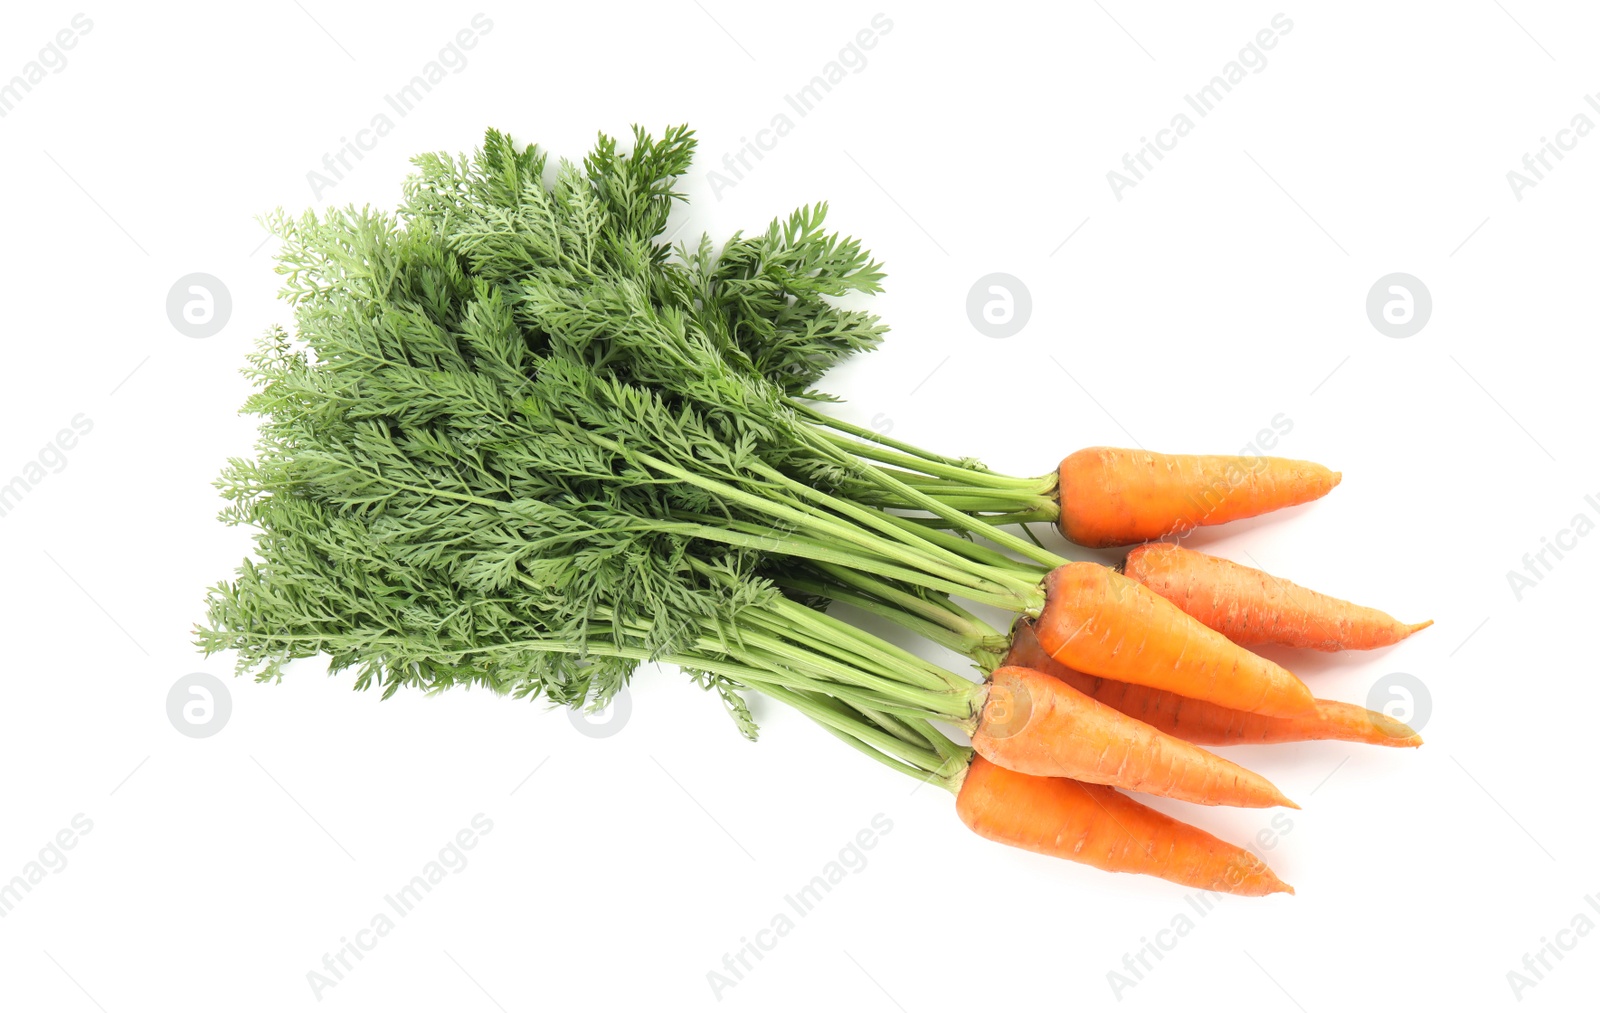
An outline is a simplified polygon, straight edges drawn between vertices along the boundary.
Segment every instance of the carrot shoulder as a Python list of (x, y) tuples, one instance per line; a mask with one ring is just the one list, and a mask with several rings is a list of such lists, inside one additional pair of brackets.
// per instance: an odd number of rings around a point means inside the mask
[(1034, 777), (1007, 770), (980, 757), (973, 758), (957, 797), (957, 814), (970, 829), (989, 840), (1111, 871), (1153, 875), (1187, 887), (1250, 896), (1295, 892), (1254, 855), (1199, 829), (1151, 809), (1107, 787), (1064, 778)]
[(1421, 746), (1422, 738), (1408, 726), (1380, 712), (1338, 701), (1316, 700), (1313, 712), (1288, 718), (1252, 714), (1149, 687), (1087, 675), (1060, 664), (1042, 650), (1030, 624), (1019, 623), (1015, 630), (1005, 664), (1030, 668), (1058, 679), (1097, 701), (1141, 721), (1162, 732), (1198, 745), (1266, 744), (1318, 740), (1335, 740), (1395, 747)]
[(1063, 460), (1059, 468), (1060, 529), (1066, 538), (1083, 546), (1102, 547), (1131, 544), (1186, 532), (1196, 527), (1246, 518), (1320, 498), (1340, 482), (1340, 474), (1312, 462), (1270, 457), (1160, 454), (1139, 450), (1098, 447), (1082, 449)]
[(1030, 669), (1007, 666), (992, 672), (989, 694), (972, 739), (973, 749), (989, 760), (1016, 772), (1040, 776), (1065, 777), (1202, 804), (1250, 807), (1295, 806), (1266, 778), (1092, 699), (1062, 681)]
[(1305, 684), (1284, 668), (1237, 645), (1134, 580), (1098, 564), (1077, 561), (1057, 568), (1046, 578), (1046, 603), (1035, 627), (1039, 641), (1050, 656), (1070, 668), (1089, 674), (1169, 691), (1251, 713), (1286, 716), (1312, 711), (1315, 699)]
[(1250, 567), (1168, 543), (1151, 543), (1130, 551), (1123, 567), (1126, 575), (1156, 592), (1199, 621), (1243, 646), (1270, 644), (1327, 651), (1376, 648), (1392, 645), (1432, 623), (1404, 624), (1383, 612), (1316, 592)]

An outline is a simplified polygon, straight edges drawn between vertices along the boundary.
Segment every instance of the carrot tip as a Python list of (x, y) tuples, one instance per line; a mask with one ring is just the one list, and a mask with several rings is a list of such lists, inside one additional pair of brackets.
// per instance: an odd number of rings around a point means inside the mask
[(1434, 621), (1430, 619), (1425, 621), (1407, 626), (1407, 636), (1415, 633), (1432, 625)]
[(1421, 736), (1407, 725), (1386, 715), (1373, 713), (1370, 718), (1376, 737), (1369, 738), (1363, 737), (1361, 740), (1374, 744), (1392, 747), (1411, 748), (1419, 747), (1423, 742)]
[(1342, 472), (1332, 472), (1332, 480), (1330, 488), (1338, 486), (1342, 480)]
[(1270, 868), (1261, 863), (1258, 867), (1260, 875), (1257, 888), (1251, 892), (1257, 896), (1266, 896), (1278, 893), (1285, 893), (1293, 896), (1296, 892), (1294, 887), (1280, 879)]

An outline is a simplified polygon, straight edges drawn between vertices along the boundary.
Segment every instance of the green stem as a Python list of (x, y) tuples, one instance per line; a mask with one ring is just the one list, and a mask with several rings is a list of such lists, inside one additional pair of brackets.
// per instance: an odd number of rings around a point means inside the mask
[(979, 637), (999, 636), (999, 631), (946, 596), (923, 596), (861, 572), (819, 563), (818, 568), (843, 583), (893, 604), (897, 604), (913, 614), (922, 616), (956, 631)]
[(849, 714), (845, 708), (831, 701), (813, 698), (778, 687), (767, 687), (759, 690), (774, 699), (787, 704), (826, 726), (845, 733), (862, 742), (915, 765), (918, 769), (936, 774), (946, 766), (947, 758), (934, 749), (924, 749), (910, 744)]
[(728, 653), (744, 656), (746, 661), (759, 661), (763, 666), (786, 673), (796, 668), (827, 680), (847, 685), (856, 685), (874, 692), (888, 702), (884, 709), (916, 709), (926, 714), (936, 715), (956, 723), (969, 723), (974, 715), (977, 687), (971, 682), (963, 679), (964, 691), (930, 691), (895, 683), (889, 678), (853, 667), (840, 659), (831, 658), (812, 649), (796, 646), (751, 630), (743, 630), (739, 636), (755, 651), (742, 650), (736, 646), (728, 647)]
[(858, 569), (948, 594), (953, 594), (1010, 611), (1020, 611), (1018, 597), (1014, 592), (979, 589), (966, 584), (931, 577), (922, 571), (881, 562), (875, 557), (851, 553), (820, 542), (770, 534), (756, 535), (711, 524), (663, 521), (652, 525), (653, 530), (681, 534), (710, 541)]
[(775, 579), (780, 586), (826, 598), (890, 620), (930, 641), (962, 655), (968, 655), (979, 649), (979, 638), (964, 634), (872, 598), (847, 589), (842, 586), (800, 577), (782, 576)]
[(816, 568), (841, 584), (894, 604), (912, 614), (943, 626), (955, 633), (970, 636), (979, 635), (987, 627), (969, 613), (954, 605), (948, 597), (931, 598), (922, 596), (859, 571), (819, 563)]
[(824, 730), (858, 751), (893, 770), (921, 779), (927, 778), (930, 774), (913, 767), (870, 746), (858, 738), (827, 723), (813, 718)]
[[(777, 611), (797, 629), (809, 629), (822, 633), (826, 643), (846, 643), (854, 646), (857, 656), (889, 666), (891, 670), (924, 673), (920, 678), (936, 680), (936, 685), (948, 692), (965, 692), (971, 684), (910, 652), (838, 619), (783, 598)], [(837, 641), (827, 639), (828, 634), (838, 637)]]
[(927, 535), (925, 531), (913, 530), (894, 523), (894, 516), (880, 510), (862, 507), (852, 502), (829, 495), (797, 481), (764, 465), (757, 464), (756, 470), (799, 496), (826, 504), (829, 508), (920, 552), (953, 564), (954, 570), (959, 573), (970, 567), (971, 561)]
[(975, 463), (941, 456), (814, 411), (807, 412), (821, 427), (847, 433), (858, 438), (847, 439), (822, 433), (817, 435), (849, 454), (919, 472), (990, 488), (1030, 490), (1038, 494), (1047, 494), (1055, 489), (1058, 481), (1056, 474), (1031, 478), (1014, 477), (990, 471), (982, 466), (972, 467)]
[(892, 714), (867, 708), (857, 707), (857, 711), (873, 724), (885, 731), (910, 744), (916, 745), (925, 741), (918, 736), (904, 720)]
[(896, 523), (905, 528), (918, 530), (926, 538), (985, 566), (1028, 574), (1030, 584), (1037, 583), (1048, 572), (1047, 568), (1036, 563), (1018, 560), (943, 528), (926, 522), (935, 519), (909, 517), (897, 514), (886, 514)]
[[(855, 468), (857, 474), (868, 477), (881, 486), (903, 494), (907, 499), (907, 506), (924, 509), (951, 522), (953, 526), (981, 536), (991, 542), (1053, 568), (1064, 564), (1068, 561), (1025, 540), (945, 505), (917, 491), (875, 467), (865, 467), (820, 433), (818, 437), (816, 449), (833, 457), (843, 465)], [(1038, 591), (1030, 600), (1026, 608), (1017, 610), (1036, 614), (1043, 604), (1042, 591)]]
[[(702, 476), (645, 453), (634, 452), (633, 456), (645, 465), (746, 507), (780, 519), (825, 538), (833, 538), (883, 557), (899, 559), (934, 574), (941, 581), (972, 581), (993, 600), (984, 583), (1013, 591), (1010, 607), (1017, 611), (1036, 611), (1042, 604), (1042, 592), (1018, 581), (1009, 574), (976, 572), (975, 564), (968, 563), (965, 569), (948, 567), (922, 548), (893, 542), (822, 512), (809, 513), (794, 506), (758, 496), (722, 482)], [(612, 439), (589, 432), (587, 437), (599, 446), (620, 454), (624, 449)], [(996, 530), (998, 538), (1009, 538), (1030, 549), (1030, 545)], [(835, 506), (847, 505), (835, 498), (829, 497)], [(924, 546), (933, 547), (931, 542), (924, 542)]]
[[(1047, 523), (1053, 526), (1059, 521), (1059, 510), (1049, 510), (1005, 512), (999, 513), (982, 512), (980, 519), (988, 524), (1010, 526), (1037, 523)], [(948, 523), (943, 518), (914, 516), (902, 518), (913, 523), (937, 529), (948, 527)]]
[(945, 457), (874, 431), (826, 414), (811, 406), (790, 400), (790, 403), (797, 411), (822, 427), (849, 434), (867, 442), (895, 449), (925, 461), (931, 461), (959, 467), (963, 463), (958, 459)]
[[(944, 488), (908, 483), (909, 487), (951, 508), (967, 514), (978, 515), (1020, 513), (1034, 513), (1049, 514), (1055, 511), (1053, 502), (1037, 496), (1001, 496), (983, 491), (960, 488)], [(865, 505), (880, 509), (894, 509), (906, 506), (898, 497), (886, 493), (877, 495), (858, 494), (859, 500)]]

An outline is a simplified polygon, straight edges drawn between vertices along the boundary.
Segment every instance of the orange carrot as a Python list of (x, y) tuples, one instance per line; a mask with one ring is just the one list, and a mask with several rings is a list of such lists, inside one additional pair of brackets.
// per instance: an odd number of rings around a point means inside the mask
[(1203, 804), (1249, 807), (1296, 806), (1265, 778), (1188, 742), (1159, 731), (1138, 720), (1094, 700), (1060, 680), (1027, 668), (1004, 666), (992, 672), (986, 702), (972, 740), (973, 748), (986, 759), (1016, 772), (1039, 776), (1066, 777)]
[(978, 756), (971, 761), (957, 797), (957, 814), (972, 831), (993, 841), (1111, 871), (1150, 874), (1184, 886), (1248, 896), (1295, 892), (1255, 856), (1206, 832), (1151, 809), (1107, 787), (1061, 778), (1033, 777), (1007, 770)]
[(1035, 628), (1040, 643), (1052, 658), (1083, 673), (1162, 689), (1247, 712), (1289, 717), (1314, 710), (1314, 698), (1306, 685), (1286, 669), (1239, 646), (1182, 612), (1179, 608), (1137, 582), (1102, 565), (1076, 561), (1056, 568), (1046, 578), (1046, 602)]
[(1242, 646), (1270, 644), (1327, 651), (1350, 649), (1367, 650), (1394, 644), (1432, 623), (1403, 624), (1386, 613), (1315, 592), (1247, 566), (1167, 543), (1152, 543), (1130, 551), (1124, 565), (1126, 575), (1158, 593), (1198, 620)]
[(1246, 518), (1320, 498), (1339, 483), (1341, 475), (1311, 462), (1269, 457), (1159, 454), (1138, 450), (1096, 447), (1078, 451), (1061, 462), (1059, 469), (1060, 530), (1071, 542), (1092, 547), (1126, 545), (1186, 532), (1196, 527)]
[(1336, 740), (1397, 747), (1419, 747), (1423, 740), (1410, 727), (1382, 713), (1337, 701), (1317, 700), (1313, 713), (1284, 718), (1252, 714), (1144, 686), (1086, 675), (1062, 665), (1047, 654), (1039, 644), (1030, 624), (1023, 622), (1015, 628), (1005, 664), (1024, 667), (1055, 677), (1095, 700), (1143, 722), (1160, 731), (1198, 745), (1262, 744), (1317, 740)]

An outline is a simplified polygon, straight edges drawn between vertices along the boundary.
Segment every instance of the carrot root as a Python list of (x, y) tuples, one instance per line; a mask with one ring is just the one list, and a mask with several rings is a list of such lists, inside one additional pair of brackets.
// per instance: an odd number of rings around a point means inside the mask
[(1176, 605), (1179, 609), (1243, 647), (1267, 644), (1332, 652), (1349, 649), (1368, 650), (1392, 645), (1430, 625), (1432, 621), (1404, 625), (1386, 613), (1312, 591), (1259, 570), (1173, 544), (1156, 542), (1130, 550), (1123, 567), (1124, 574)]
[(1109, 871), (1152, 875), (1183, 886), (1247, 896), (1295, 892), (1255, 856), (1204, 831), (1149, 808), (1108, 787), (1062, 778), (1035, 777), (1010, 771), (979, 756), (972, 760), (957, 798), (957, 814), (970, 829), (989, 840)]
[(1246, 713), (1201, 700), (1130, 683), (1086, 675), (1058, 663), (1041, 648), (1030, 623), (1018, 624), (1004, 664), (1029, 668), (1058, 679), (1091, 698), (1143, 722), (1160, 731), (1200, 746), (1262, 744), (1320, 740), (1334, 740), (1393, 747), (1419, 747), (1423, 740), (1413, 729), (1385, 714), (1351, 704), (1317, 699), (1312, 713), (1285, 718)]
[(1027, 668), (1005, 666), (993, 671), (988, 697), (971, 743), (984, 758), (1019, 773), (1075, 779), (1202, 804), (1260, 808), (1276, 806), (1299, 808), (1266, 778), (1089, 697), (1063, 681)]
[(1083, 449), (1064, 459), (1059, 467), (1060, 530), (1070, 541), (1093, 548), (1126, 545), (1184, 533), (1197, 527), (1250, 517), (1319, 498), (1338, 485), (1343, 475), (1311, 462), (1269, 457), (1161, 454), (1138, 450), (1096, 447)]
[(1142, 584), (1097, 563), (1077, 562), (1060, 566), (1046, 577), (1046, 604), (1035, 626), (1039, 641), (1051, 657), (1070, 668), (1092, 675), (1149, 686), (1248, 712), (1285, 717), (1312, 711), (1315, 700), (1309, 688), (1288, 670), (1233, 643)]

